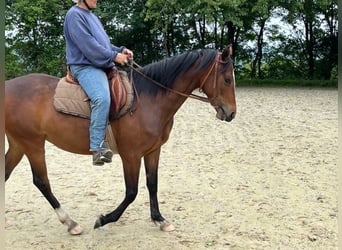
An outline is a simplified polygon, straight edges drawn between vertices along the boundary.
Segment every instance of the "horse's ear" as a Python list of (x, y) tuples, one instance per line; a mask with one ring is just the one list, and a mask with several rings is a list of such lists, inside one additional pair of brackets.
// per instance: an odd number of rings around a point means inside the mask
[(231, 58), (233, 53), (232, 49), (232, 45), (231, 44), (229, 45), (223, 50), (221, 58), (222, 56), (222, 61), (226, 61), (230, 56)]

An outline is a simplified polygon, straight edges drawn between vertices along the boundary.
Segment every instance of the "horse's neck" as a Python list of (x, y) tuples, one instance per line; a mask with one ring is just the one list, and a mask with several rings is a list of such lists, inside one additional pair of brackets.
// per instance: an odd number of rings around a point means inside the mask
[(193, 80), (195, 78), (188, 77), (187, 78), (180, 80), (175, 84), (173, 89), (168, 92), (163, 98), (161, 98), (162, 102), (161, 106), (165, 108), (169, 112), (173, 115), (175, 115), (175, 114), (189, 97), (194, 90), (198, 88), (197, 83), (197, 82)]
[[(198, 75), (188, 73), (175, 79), (173, 83), (171, 88), (160, 86), (157, 94), (152, 94), (145, 90), (138, 91), (140, 96), (141, 95), (145, 97), (141, 100), (145, 103), (140, 103), (139, 107), (143, 109), (147, 108), (146, 113), (149, 109), (157, 111), (155, 112), (160, 112), (168, 117), (175, 115), (175, 114), (195, 89), (199, 88), (199, 84), (200, 84)], [(148, 84), (156, 85), (163, 84), (153, 80), (147, 79)], [(160, 76), (156, 79), (163, 79)], [(136, 87), (142, 87), (142, 85)], [(148, 97), (150, 94), (150, 98)]]

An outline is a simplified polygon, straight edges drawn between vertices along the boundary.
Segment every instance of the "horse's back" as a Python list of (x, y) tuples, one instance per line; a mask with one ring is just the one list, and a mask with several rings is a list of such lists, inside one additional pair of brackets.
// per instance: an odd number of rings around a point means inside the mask
[(39, 126), (38, 123), (44, 118), (47, 109), (51, 106), (55, 89), (58, 82), (58, 78), (43, 74), (30, 74), (5, 81), (5, 125), (6, 131), (18, 129), (26, 129), (32, 126)]
[(43, 74), (32, 74), (16, 78), (6, 81), (5, 88), (5, 129), (6, 135), (17, 142), (21, 141), (21, 146), (26, 148), (26, 152), (39, 145), (41, 149), (45, 140), (49, 141), (60, 148), (70, 152), (85, 154), (89, 154), (89, 120), (60, 113), (55, 110), (53, 103), (55, 91), (59, 78)]
[(43, 91), (49, 92), (53, 92), (56, 87), (59, 78), (45, 74), (28, 74), (28, 75), (17, 77), (12, 79), (5, 82), (5, 96), (9, 96), (14, 95), (20, 96), (24, 98), (27, 96), (29, 97), (30, 94), (39, 94)]

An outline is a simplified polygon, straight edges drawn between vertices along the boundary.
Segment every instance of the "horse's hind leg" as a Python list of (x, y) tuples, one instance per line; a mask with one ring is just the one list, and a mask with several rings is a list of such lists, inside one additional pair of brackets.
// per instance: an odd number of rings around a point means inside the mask
[[(8, 180), (12, 172), (22, 158), (24, 154), (23, 153), (18, 146), (13, 143), (9, 140), (8, 141), (9, 146), (5, 156), (5, 182)], [(9, 223), (5, 217), (5, 228), (11, 226), (10, 221)]]
[(157, 195), (158, 187), (158, 169), (160, 153), (160, 149), (159, 149), (144, 157), (145, 168), (146, 174), (146, 183), (149, 191), (150, 203), (151, 218), (155, 223), (159, 223), (160, 225), (160, 229), (167, 232), (175, 230), (174, 226), (164, 219), (160, 212), (159, 208)]
[(10, 140), (8, 140), (8, 149), (5, 155), (5, 180), (6, 182), (9, 178), (12, 172), (17, 165), (21, 160), (24, 154), (18, 145), (17, 145)]
[(77, 235), (82, 233), (82, 228), (74, 221), (70, 217), (62, 208), (59, 202), (53, 194), (50, 185), (47, 173), (45, 158), (45, 152), (44, 147), (31, 147), (30, 151), (26, 153), (30, 163), (33, 176), (33, 183), (40, 191), (48, 201), (55, 211), (61, 223), (68, 225), (68, 232), (73, 235)]

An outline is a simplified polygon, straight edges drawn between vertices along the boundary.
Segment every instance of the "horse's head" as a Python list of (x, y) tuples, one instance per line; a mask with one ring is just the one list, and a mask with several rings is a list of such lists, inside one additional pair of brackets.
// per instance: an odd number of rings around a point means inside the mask
[(235, 87), (235, 79), (233, 63), (232, 56), (232, 49), (230, 45), (221, 52), (217, 54), (215, 60), (212, 65), (204, 76), (201, 80), (200, 86), (200, 90), (204, 92), (208, 97), (212, 106), (214, 107), (217, 112), (216, 117), (221, 120), (229, 122), (233, 120), (236, 114)]

